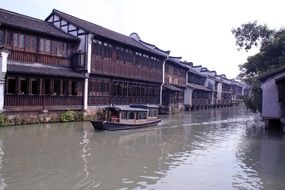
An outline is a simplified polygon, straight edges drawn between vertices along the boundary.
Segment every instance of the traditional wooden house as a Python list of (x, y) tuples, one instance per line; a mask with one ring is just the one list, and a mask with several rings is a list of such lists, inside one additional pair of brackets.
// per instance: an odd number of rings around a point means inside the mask
[(1, 77), (2, 83), (1, 90), (1, 109), (12, 113), (16, 111), (41, 111), (58, 110), (81, 110), (83, 103), (83, 86), (85, 76), (72, 70), (72, 57), (76, 50), (79, 43), (78, 39), (57, 29), (47, 22), (20, 14), (2, 9), (0, 9), (0, 32), (1, 64)]
[(244, 100), (243, 92), (243, 88), (245, 88), (244, 85), (241, 84), (233, 79), (231, 81), (231, 89), (232, 103), (237, 105), (243, 102)]
[(229, 79), (228, 80), (224, 74), (220, 75), (216, 75), (216, 79), (218, 79), (217, 88), (217, 107), (230, 106), (232, 102), (231, 87), (231, 83)]
[(51, 14), (45, 20), (69, 35), (70, 34), (80, 39), (79, 51), (83, 52), (77, 55), (77, 62), (74, 63), (78, 69), (85, 73), (88, 78), (85, 80), (84, 91), (84, 107), (85, 109), (100, 105), (117, 104), (117, 105), (132, 104), (159, 104), (160, 98), (160, 89), (162, 81), (162, 69), (165, 55), (143, 45), (132, 38), (110, 30), (97, 25), (62, 12), (54, 9)]
[(188, 69), (185, 65), (181, 63), (180, 57), (173, 57), (169, 56), (170, 51), (164, 51), (152, 44), (142, 41), (140, 37), (135, 33), (131, 33), (131, 37), (141, 44), (165, 56), (163, 63), (162, 72), (162, 81), (160, 95), (160, 107), (161, 105), (160, 113), (173, 113), (178, 112), (184, 110), (183, 100), (184, 96), (184, 92), (186, 85), (186, 73)]
[(186, 87), (186, 74), (188, 70), (188, 66), (187, 68), (182, 62), (181, 64), (181, 57), (170, 57), (166, 60), (165, 64), (164, 81), (162, 93), (162, 106), (166, 106), (169, 113), (173, 113), (178, 112), (184, 110), (184, 91)]
[(217, 85), (218, 81), (215, 77), (216, 75), (216, 71), (210, 71), (207, 69), (203, 69), (202, 68), (201, 73), (207, 76), (206, 83), (206, 87), (212, 91), (211, 95), (211, 99), (209, 107), (215, 107), (217, 96)]
[(187, 87), (185, 91), (185, 97), (184, 102), (185, 106), (187, 109), (185, 110), (198, 109), (205, 108), (211, 106), (212, 102), (212, 99), (213, 85), (207, 81), (207, 76), (198, 71), (201, 71), (201, 66), (195, 66), (191, 65), (193, 66), (188, 66), (189, 69), (186, 76), (187, 80)]
[(269, 126), (274, 126), (279, 123), (282, 122), (284, 131), (285, 133), (285, 94), (285, 67), (284, 67), (277, 70), (267, 74), (260, 78), (261, 82), (262, 94), (262, 118), (266, 121), (266, 125)]

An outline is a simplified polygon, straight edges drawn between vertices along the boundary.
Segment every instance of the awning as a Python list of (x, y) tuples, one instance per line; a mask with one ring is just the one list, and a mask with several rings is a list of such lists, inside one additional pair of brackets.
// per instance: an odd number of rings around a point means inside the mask
[(188, 87), (195, 89), (206, 91), (210, 91), (208, 92), (213, 91), (201, 85), (193, 84), (187, 84), (187, 88)]
[(178, 91), (182, 92), (184, 90), (182, 89), (181, 89), (172, 85), (166, 84), (165, 84), (162, 86), (170, 90), (174, 91)]
[(48, 76), (52, 76), (70, 78), (86, 78), (84, 75), (71, 70), (71, 68), (60, 67), (47, 65), (42, 64), (38, 63), (28, 63), (12, 62), (8, 62), (7, 67), (7, 71), (8, 73), (27, 74), (33, 75)]

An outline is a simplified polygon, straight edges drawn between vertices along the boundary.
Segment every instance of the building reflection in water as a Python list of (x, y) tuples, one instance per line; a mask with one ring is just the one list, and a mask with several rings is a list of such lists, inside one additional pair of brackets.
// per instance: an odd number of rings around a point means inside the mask
[(80, 143), (81, 147), (82, 145), (81, 156), (83, 164), (83, 171), (80, 172), (79, 176), (82, 177), (83, 177), (76, 186), (79, 188), (88, 189), (94, 189), (101, 185), (99, 184), (101, 183), (96, 183), (96, 182), (93, 178), (92, 180), (92, 176), (88, 176), (90, 175), (90, 173), (88, 169), (88, 157), (92, 156), (91, 155), (91, 151), (90, 153), (88, 146), (89, 141), (88, 137), (89, 133), (90, 133), (88, 129), (84, 128), (83, 129), (83, 137)]
[[(4, 149), (3, 140), (0, 140), (0, 170), (1, 171), (2, 167), (4, 159), (4, 154), (5, 156)], [(5, 182), (3, 175), (1, 175), (1, 172), (0, 172), (0, 190), (4, 190), (7, 186), (7, 184)]]

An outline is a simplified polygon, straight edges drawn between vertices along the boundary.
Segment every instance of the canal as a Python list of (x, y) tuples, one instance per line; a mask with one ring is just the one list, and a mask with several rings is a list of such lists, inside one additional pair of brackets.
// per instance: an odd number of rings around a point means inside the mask
[(159, 189), (163, 190), (182, 189), (226, 189), (285, 189), (285, 136), (279, 132), (265, 130), (258, 115), (251, 113), (240, 107), (232, 107), (213, 110), (203, 110), (166, 116), (161, 116), (162, 122), (156, 127), (136, 130), (109, 132), (95, 132), (89, 122), (31, 125), (0, 128), (0, 189), (15, 190), (61, 190), (94, 189), (110, 190), (119, 189)]

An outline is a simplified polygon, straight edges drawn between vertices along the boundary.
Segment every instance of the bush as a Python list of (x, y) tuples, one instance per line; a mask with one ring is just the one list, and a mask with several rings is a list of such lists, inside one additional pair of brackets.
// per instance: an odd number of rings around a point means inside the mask
[(1, 114), (0, 112), (0, 126), (3, 126), (7, 124), (7, 119), (6, 115), (2, 112)]
[(94, 119), (97, 120), (104, 120), (105, 118), (105, 113), (103, 109), (98, 109), (96, 112)]
[(64, 122), (71, 121), (75, 121), (77, 117), (77, 114), (73, 111), (67, 110), (69, 111), (66, 111), (61, 114), (60, 115), (60, 121)]

